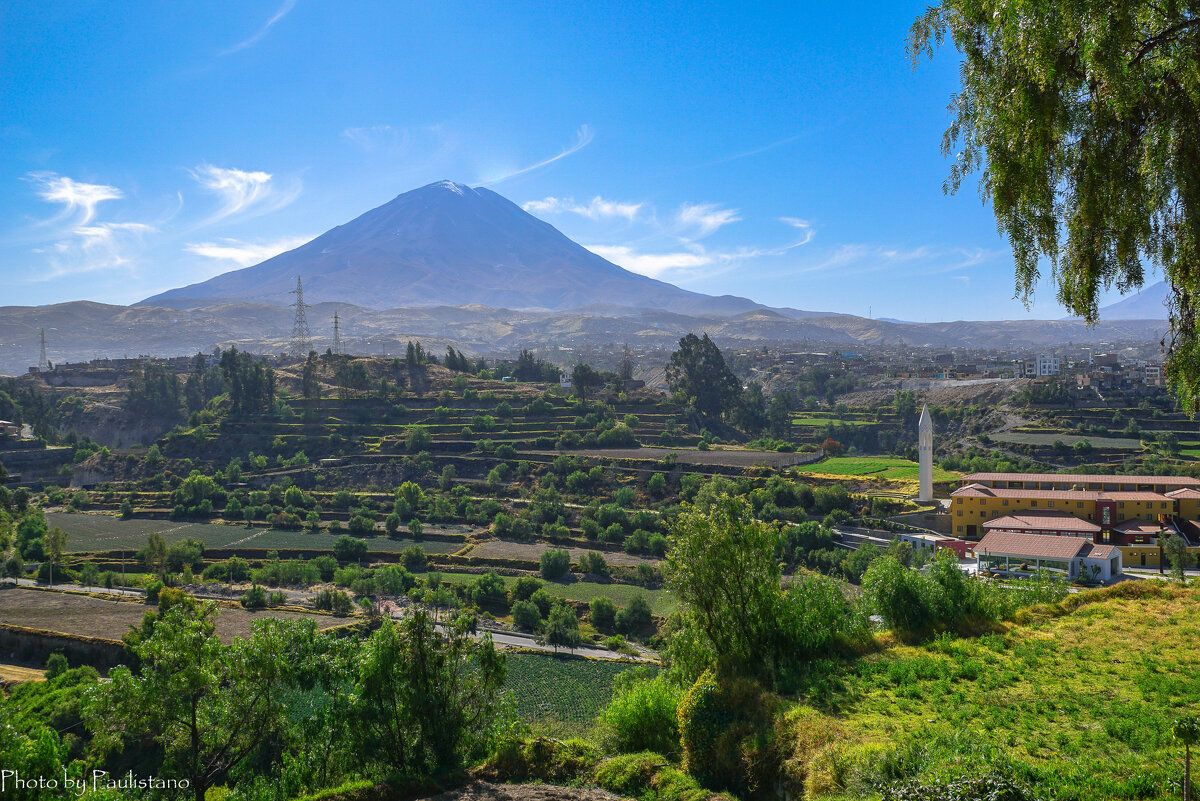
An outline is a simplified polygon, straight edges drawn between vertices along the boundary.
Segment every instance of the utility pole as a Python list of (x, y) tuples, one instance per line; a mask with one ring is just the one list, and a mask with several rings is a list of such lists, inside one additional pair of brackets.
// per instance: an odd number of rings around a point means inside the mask
[(306, 309), (310, 307), (304, 302), (303, 289), (300, 276), (297, 276), (296, 288), (289, 293), (296, 295), (296, 302), (290, 305), (296, 309), (291, 340), (292, 355), (297, 358), (304, 359), (312, 349), (311, 336), (306, 317)]
[(40, 347), (39, 372), (46, 372), (48, 369), (48, 363), (46, 351), (45, 332), (43, 327), (40, 331)]
[(332, 351), (334, 355), (342, 355), (342, 342), (340, 332), (340, 324), (338, 312), (335, 309), (334, 318), (334, 334)]

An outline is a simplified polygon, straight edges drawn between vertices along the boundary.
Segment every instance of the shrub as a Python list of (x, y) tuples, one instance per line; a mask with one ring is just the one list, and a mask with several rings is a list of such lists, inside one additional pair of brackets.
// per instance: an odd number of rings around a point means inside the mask
[(53, 653), (47, 659), (45, 665), (45, 679), (50, 680), (56, 678), (64, 673), (68, 670), (69, 666), (67, 658), (62, 653)]
[(596, 784), (604, 789), (626, 798), (638, 798), (646, 796), (652, 789), (651, 783), (658, 771), (668, 765), (668, 761), (659, 754), (646, 751), (639, 753), (623, 753), (600, 764), (595, 775)]
[(627, 634), (647, 633), (653, 624), (652, 614), (645, 596), (640, 592), (631, 598), (629, 605), (616, 613), (615, 620), (615, 625), (618, 631)]
[(669, 756), (677, 755), (679, 748), (679, 728), (677, 711), (682, 693), (680, 689), (669, 681), (664, 674), (651, 679), (633, 682), (617, 689), (612, 699), (599, 716), (603, 743), (610, 752), (629, 754), (644, 751), (651, 751)]
[(529, 600), (519, 600), (512, 605), (511, 612), (514, 624), (517, 628), (526, 631), (535, 631), (540, 627), (542, 620), (542, 614), (537, 605)]
[(523, 600), (529, 600), (543, 585), (543, 581), (533, 576), (520, 576), (515, 583), (511, 591), (511, 596), (514, 601)]
[(684, 768), (706, 787), (728, 791), (745, 798), (749, 790), (769, 786), (777, 776), (762, 777), (754, 775), (764, 768), (768, 774), (777, 774), (776, 765), (758, 765), (755, 758), (762, 743), (769, 743), (777, 700), (750, 679), (720, 677), (710, 668), (695, 683), (681, 699), (678, 709), (678, 721)]
[(581, 572), (603, 576), (607, 576), (610, 571), (609, 566), (603, 554), (596, 551), (586, 551), (581, 556), (579, 562), (579, 567)]
[(615, 624), (616, 607), (611, 599), (605, 596), (601, 596), (592, 600), (590, 604), (590, 615), (592, 626), (601, 632), (611, 632)]
[(312, 603), (316, 609), (328, 611), (338, 615), (347, 615), (355, 608), (353, 602), (346, 591), (326, 588), (314, 597)]
[(423, 570), (427, 567), (428, 559), (426, 552), (419, 545), (411, 545), (404, 549), (401, 554), (402, 559), (406, 568), (410, 570)]
[(368, 547), (366, 542), (343, 534), (335, 542), (333, 548), (334, 557), (340, 562), (359, 561), (367, 555)]
[(241, 597), (241, 604), (244, 608), (251, 609), (263, 608), (267, 606), (267, 595), (265, 590), (262, 586), (255, 584)]
[(666, 492), (667, 486), (667, 481), (663, 473), (657, 471), (647, 480), (647, 489), (653, 496), (661, 496)]
[(564, 549), (548, 549), (541, 554), (540, 561), (540, 572), (544, 579), (551, 580), (563, 576), (570, 571), (570, 552)]

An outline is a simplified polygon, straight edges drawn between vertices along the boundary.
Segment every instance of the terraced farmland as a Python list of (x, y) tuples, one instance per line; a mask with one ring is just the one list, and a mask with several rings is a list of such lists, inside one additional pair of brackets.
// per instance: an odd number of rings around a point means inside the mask
[(518, 715), (525, 721), (549, 732), (563, 734), (581, 734), (590, 728), (600, 711), (612, 697), (614, 679), (620, 674), (635, 667), (652, 675), (658, 672), (657, 666), (636, 666), (631, 663), (529, 653), (511, 653), (508, 658), (506, 692), (513, 701)]
[[(60, 527), (68, 532), (67, 550), (71, 552), (96, 552), (122, 549), (135, 550), (142, 547), (151, 533), (160, 533), (168, 545), (186, 538), (197, 539), (208, 548), (261, 550), (294, 549), (331, 550), (336, 537), (324, 531), (320, 533), (231, 525), (138, 519), (124, 520), (110, 515), (50, 513), (46, 515), (48, 525)], [(414, 539), (379, 537), (367, 538), (368, 551), (386, 553), (399, 552), (414, 544)], [(450, 542), (439, 540), (424, 540), (416, 543), (428, 553), (451, 553), (462, 547), (462, 542)], [(431, 526), (430, 531), (438, 530)]]
[[(918, 479), (918, 466), (916, 462), (898, 457), (874, 456), (835, 457), (800, 469), (800, 474), (821, 477), (841, 477), (870, 478), (901, 481), (914, 481)], [(956, 481), (960, 476), (935, 466), (933, 472), (933, 480), (937, 482)]]

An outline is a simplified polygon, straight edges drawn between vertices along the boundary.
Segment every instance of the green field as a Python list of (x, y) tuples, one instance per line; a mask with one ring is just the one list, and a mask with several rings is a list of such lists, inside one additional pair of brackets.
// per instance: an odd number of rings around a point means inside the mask
[(815, 427), (819, 427), (831, 424), (838, 424), (854, 426), (869, 426), (878, 425), (876, 421), (853, 420), (846, 420), (831, 418), (799, 417), (792, 418), (792, 425), (796, 426)]
[[(916, 462), (897, 457), (875, 456), (854, 457), (835, 457), (800, 469), (799, 473), (816, 476), (825, 476), (874, 478), (905, 481), (918, 479), (918, 466)], [(933, 480), (939, 482), (958, 480), (958, 475), (934, 466), (933, 473)]]
[[(590, 660), (579, 657), (529, 653), (509, 654), (506, 690), (522, 720), (555, 734), (576, 735), (585, 733), (612, 696), (614, 679), (619, 674), (635, 666), (629, 663), (600, 660)], [(652, 674), (657, 672), (657, 666), (646, 666), (642, 669)]]
[(1083, 436), (1064, 433), (1052, 433), (1009, 431), (989, 435), (992, 440), (999, 442), (1040, 446), (1052, 446), (1055, 441), (1061, 441), (1068, 446), (1072, 446), (1077, 442), (1085, 440), (1091, 443), (1095, 448), (1129, 449), (1136, 450), (1142, 447), (1140, 439), (1134, 438), (1094, 436)]
[[(331, 550), (336, 537), (325, 532), (317, 534), (305, 532), (216, 524), (161, 520), (124, 520), (111, 516), (87, 514), (50, 513), (45, 516), (49, 525), (60, 527), (68, 533), (67, 550), (71, 552), (92, 552), (142, 548), (150, 533), (159, 532), (169, 545), (189, 537), (201, 541), (209, 548), (243, 548), (257, 550), (284, 549), (289, 548)], [(367, 540), (369, 550), (373, 552), (398, 552), (415, 543), (408, 539), (392, 539), (381, 536)], [(428, 553), (450, 553), (463, 546), (460, 542), (424, 541), (418, 544)]]
[[(589, 602), (595, 598), (603, 596), (609, 598), (619, 606), (626, 606), (636, 593), (644, 595), (653, 613), (665, 617), (677, 608), (677, 599), (666, 590), (660, 589), (648, 589), (626, 584), (587, 582), (583, 581), (567, 582), (545, 582), (545, 588), (550, 595), (573, 601)], [(478, 574), (466, 573), (442, 572), (443, 581), (454, 584), (468, 584), (479, 578)], [(516, 577), (502, 577), (509, 588), (516, 581)]]

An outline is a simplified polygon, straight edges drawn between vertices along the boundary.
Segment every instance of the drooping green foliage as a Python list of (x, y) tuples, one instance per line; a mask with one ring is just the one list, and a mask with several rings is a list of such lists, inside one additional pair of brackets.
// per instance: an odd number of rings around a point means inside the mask
[(439, 633), (428, 613), (417, 611), (398, 624), (387, 620), (368, 641), (360, 659), (355, 714), (362, 724), (360, 735), (365, 749), (378, 753), (382, 760), (401, 775), (425, 776), (462, 767), (468, 759), (479, 756), (494, 716), (499, 692), (505, 677), (505, 658), (494, 650), (489, 636), (477, 643), (471, 639), (467, 617), (457, 617)]
[(992, 203), (1000, 230), (1010, 239), (1015, 258), (1017, 295), (1028, 301), (1040, 277), (1039, 263), (1049, 263), (1060, 301), (1071, 312), (1095, 323), (1100, 289), (1114, 285), (1123, 292), (1143, 285), (1146, 263), (1162, 270), (1171, 288), (1167, 375), (1191, 414), (1200, 409), (1200, 110), (1200, 11), (1194, 3), (1140, 0), (1118, 3), (1091, 0), (944, 0), (915, 20), (909, 39), (909, 56), (932, 55), (948, 36), (963, 56), (960, 91), (951, 98), (954, 119), (943, 138), (942, 152), (955, 158), (945, 190), (955, 192), (968, 174), (982, 168), (981, 194)]

